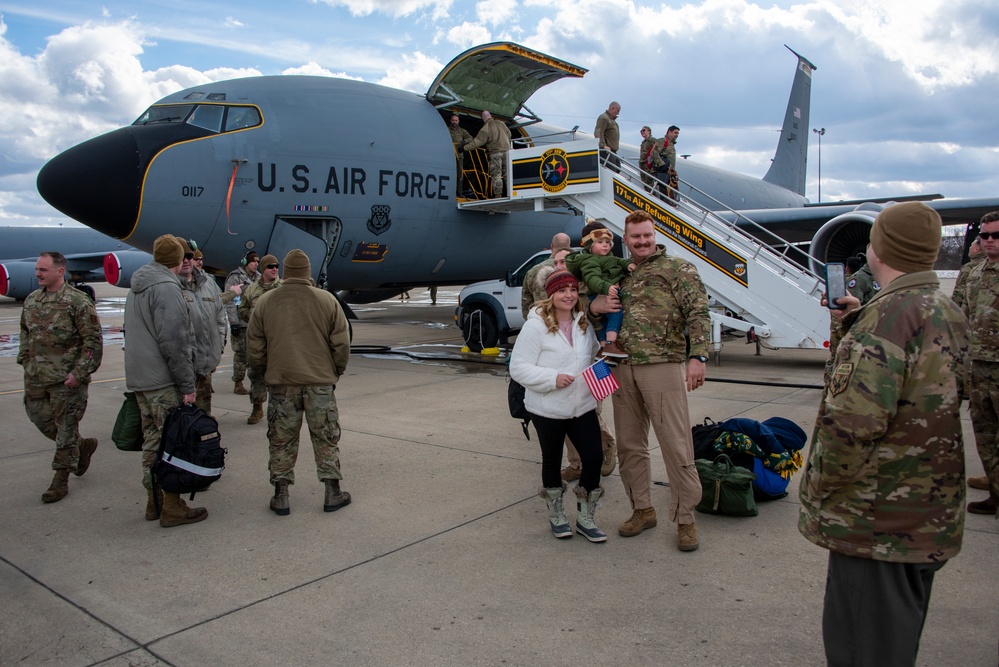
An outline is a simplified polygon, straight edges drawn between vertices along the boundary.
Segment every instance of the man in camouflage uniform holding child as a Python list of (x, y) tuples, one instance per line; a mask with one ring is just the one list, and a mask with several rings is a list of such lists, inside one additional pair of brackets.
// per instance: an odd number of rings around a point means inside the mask
[(55, 473), (52, 483), (42, 496), (43, 503), (58, 502), (68, 494), (68, 478), (70, 471), (79, 477), (86, 472), (99, 442), (93, 438), (81, 438), (78, 425), (86, 411), (90, 378), (101, 364), (103, 352), (102, 332), (96, 309), (88, 297), (65, 281), (66, 258), (58, 252), (42, 252), (36, 263), (36, 275), (40, 288), (27, 297), (21, 314), (19, 351), (16, 360), (24, 369), (24, 403), (27, 416), (44, 435), (57, 444), (52, 466)]

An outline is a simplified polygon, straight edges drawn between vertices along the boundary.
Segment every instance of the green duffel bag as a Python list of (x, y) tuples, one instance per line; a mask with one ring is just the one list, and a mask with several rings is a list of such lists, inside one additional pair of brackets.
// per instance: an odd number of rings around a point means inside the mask
[(697, 512), (742, 517), (759, 515), (757, 505), (753, 492), (752, 483), (756, 478), (756, 474), (740, 466), (734, 465), (728, 455), (720, 454), (712, 461), (698, 458), (695, 462), (702, 487), (702, 500), (696, 507)]
[(112, 432), (112, 439), (118, 449), (125, 451), (142, 451), (143, 435), (141, 421), (141, 417), (137, 400), (133, 392), (124, 392), (124, 401), (116, 419)]

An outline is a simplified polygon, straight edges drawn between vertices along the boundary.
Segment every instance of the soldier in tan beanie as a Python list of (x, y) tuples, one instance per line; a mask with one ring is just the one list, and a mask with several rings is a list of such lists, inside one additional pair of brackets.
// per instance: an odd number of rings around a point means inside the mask
[[(279, 271), (279, 264), (275, 255), (267, 254), (260, 260), (259, 271), (259, 279), (248, 287), (243, 295), (237, 310), (240, 319), (243, 323), (248, 325), (253, 308), (257, 301), (266, 293), (280, 286), (284, 282), (278, 277)], [(267, 397), (267, 389), (261, 374), (250, 368), (248, 375), (251, 383), (250, 397), (253, 408), (246, 422), (252, 425), (261, 421), (263, 417), (263, 405)]]
[(325, 484), (324, 512), (333, 512), (350, 503), (350, 494), (340, 489), (341, 472), (339, 454), (340, 427), (334, 388), (347, 366), (350, 345), (347, 320), (340, 306), (331, 293), (312, 286), (311, 267), (307, 254), (297, 249), (289, 252), (284, 259), (284, 285), (262, 295), (257, 301), (250, 316), (247, 338), (248, 363), (254, 374), (262, 373), (270, 394), (268, 409), (269, 472), (275, 492), (270, 502), (271, 509), (281, 517), (290, 513), (288, 488), (295, 480), (294, 472), (303, 417), (307, 420), (314, 450), (319, 480)]
[(196, 379), (191, 316), (179, 276), (185, 256), (184, 246), (180, 240), (170, 235), (164, 235), (154, 241), (154, 260), (133, 273), (124, 311), (126, 338), (124, 359), (126, 388), (135, 393), (141, 415), (144, 440), (142, 456), (142, 482), (147, 492), (146, 521), (159, 520), (161, 526), (168, 527), (197, 522), (207, 517), (207, 509), (188, 507), (178, 493), (163, 492), (159, 503), (155, 499), (150, 470), (157, 457), (166, 415), (173, 408), (183, 403), (192, 405), (196, 400)]
[(941, 217), (925, 204), (913, 202), (888, 206), (876, 217), (867, 254), (868, 265), (882, 290), (863, 307), (854, 295), (838, 300), (848, 306), (843, 321), (845, 330), (815, 424), (809, 460), (800, 487), (799, 531), (809, 540), (829, 551), (822, 628), (827, 664), (887, 664), (915, 664), (935, 573), (962, 548), (964, 522), (964, 455), (960, 409), (969, 369), (967, 321), (955, 303), (939, 290), (939, 279), (932, 269), (941, 241)]

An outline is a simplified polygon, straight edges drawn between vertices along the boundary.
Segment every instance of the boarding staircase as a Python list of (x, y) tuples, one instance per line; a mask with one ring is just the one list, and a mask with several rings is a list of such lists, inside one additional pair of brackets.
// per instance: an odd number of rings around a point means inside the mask
[[(691, 261), (697, 268), (711, 300), (712, 350), (717, 361), (721, 348), (722, 328), (744, 331), (749, 341), (773, 348), (828, 348), (829, 312), (820, 302), (825, 282), (793, 257), (804, 258), (799, 250), (731, 209), (731, 223), (687, 196), (695, 191), (689, 184), (681, 183), (677, 192), (656, 179), (647, 187), (638, 168), (626, 162), (612, 163), (615, 157), (597, 149), (595, 140), (588, 140), (510, 150), (508, 167), (510, 196), (497, 199), (458, 202), (461, 209), (497, 213), (570, 207), (600, 221), (618, 235), (623, 235), (624, 219), (632, 210), (645, 209), (655, 221), (658, 242), (666, 247), (667, 253)], [(697, 192), (702, 198), (711, 199), (704, 192)], [(728, 210), (719, 203), (716, 210)]]

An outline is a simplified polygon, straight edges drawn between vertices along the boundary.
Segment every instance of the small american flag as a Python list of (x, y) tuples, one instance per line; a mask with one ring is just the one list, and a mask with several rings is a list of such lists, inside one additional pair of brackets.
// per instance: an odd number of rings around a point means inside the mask
[(602, 401), (619, 388), (619, 384), (608, 366), (602, 358), (590, 366), (585, 369), (581, 374), (585, 382), (591, 393), (597, 401)]

